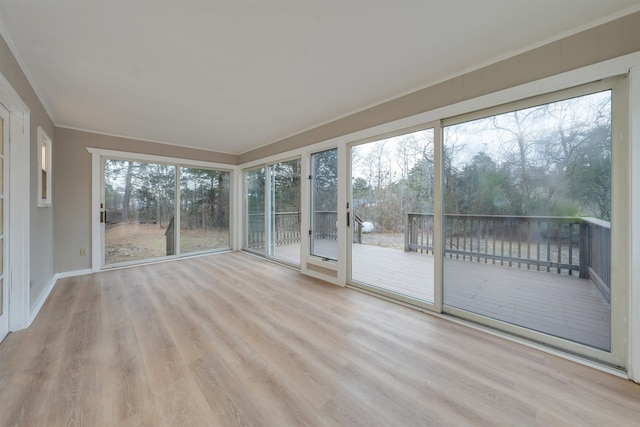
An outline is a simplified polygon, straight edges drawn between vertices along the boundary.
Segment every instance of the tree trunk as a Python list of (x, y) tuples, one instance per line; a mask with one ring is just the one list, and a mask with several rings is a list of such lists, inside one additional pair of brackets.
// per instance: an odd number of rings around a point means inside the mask
[(132, 187), (131, 185), (133, 170), (133, 161), (128, 161), (126, 178), (125, 183), (125, 188), (123, 204), (121, 222), (126, 223), (129, 221), (128, 214)]

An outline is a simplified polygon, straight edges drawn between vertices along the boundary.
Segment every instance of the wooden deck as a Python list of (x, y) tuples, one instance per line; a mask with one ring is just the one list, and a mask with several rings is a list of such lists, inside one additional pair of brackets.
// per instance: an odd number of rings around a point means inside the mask
[[(449, 306), (461, 309), (502, 321), (605, 350), (610, 350), (610, 306), (591, 281), (570, 276), (512, 268), (489, 264), (445, 258), (444, 303)], [(352, 280), (371, 286), (415, 299), (429, 302), (433, 302), (434, 256), (400, 250), (354, 243)], [(286, 260), (298, 262), (299, 244), (279, 247), (277, 254)]]

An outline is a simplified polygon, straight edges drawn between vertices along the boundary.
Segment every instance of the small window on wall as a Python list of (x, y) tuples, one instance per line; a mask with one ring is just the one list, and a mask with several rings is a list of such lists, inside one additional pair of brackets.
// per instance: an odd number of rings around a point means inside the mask
[(52, 141), (42, 128), (43, 127), (38, 127), (38, 181), (38, 207), (52, 207), (52, 196)]

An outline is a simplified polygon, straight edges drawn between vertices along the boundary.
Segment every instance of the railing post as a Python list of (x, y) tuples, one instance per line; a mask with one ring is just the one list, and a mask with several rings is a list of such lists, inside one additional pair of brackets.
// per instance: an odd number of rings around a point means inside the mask
[(174, 217), (172, 216), (165, 232), (166, 240), (166, 256), (175, 255), (175, 247), (174, 224)]
[(409, 241), (410, 227), (411, 229), (410, 223), (411, 223), (410, 219), (410, 215), (408, 212), (405, 217), (405, 222), (404, 243), (404, 251), (407, 252), (409, 251)]
[(409, 214), (407, 213), (404, 217), (404, 250), (405, 252), (409, 252)]
[(579, 278), (585, 279), (589, 278), (588, 268), (590, 263), (589, 256), (589, 225), (584, 221), (580, 223), (579, 251)]

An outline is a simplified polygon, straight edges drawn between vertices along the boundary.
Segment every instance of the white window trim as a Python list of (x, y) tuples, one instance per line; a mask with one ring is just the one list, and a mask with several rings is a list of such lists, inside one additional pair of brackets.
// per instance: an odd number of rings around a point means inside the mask
[[(37, 131), (38, 147), (37, 151), (38, 159), (38, 176), (37, 181), (38, 185), (37, 200), (37, 207), (53, 207), (53, 196), (52, 177), (53, 173), (52, 168), (52, 153), (53, 143), (50, 137), (46, 133), (42, 127), (38, 126)], [(42, 165), (45, 164), (45, 169), (47, 174), (45, 182), (46, 196), (43, 198), (43, 191), (44, 191), (42, 179)], [(45, 153), (45, 157), (43, 160), (43, 146)]]
[(629, 215), (630, 221), (630, 261), (628, 300), (629, 307), (628, 326), (628, 351), (627, 372), (631, 380), (640, 383), (640, 261), (640, 224), (633, 220), (640, 217), (640, 80), (640, 62), (630, 68), (629, 77), (629, 161), (630, 211)]

